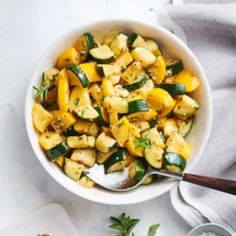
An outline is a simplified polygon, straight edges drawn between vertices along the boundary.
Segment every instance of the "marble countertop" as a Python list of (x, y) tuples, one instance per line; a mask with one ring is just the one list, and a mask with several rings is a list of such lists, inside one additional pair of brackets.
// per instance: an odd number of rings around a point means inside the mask
[[(158, 11), (159, 5), (156, 0), (123, 0), (119, 1), (113, 0), (88, 0), (84, 1), (80, 0), (43, 0), (39, 1), (23, 0), (19, 1), (15, 0), (0, 0), (0, 69), (1, 73), (0, 82), (0, 147), (1, 151), (0, 180), (1, 191), (0, 200), (0, 213), (1, 225), (12, 219), (20, 217), (24, 214), (49, 202), (58, 202), (66, 209), (79, 235), (86, 236), (92, 236), (111, 235), (108, 230), (109, 221), (108, 220), (111, 215), (117, 216), (124, 212), (132, 216), (142, 219), (135, 231), (137, 236), (145, 236), (149, 225), (160, 222), (161, 226), (157, 235), (164, 236), (174, 235), (178, 236), (185, 235), (191, 229), (176, 213), (171, 205), (168, 192), (160, 197), (144, 203), (127, 206), (112, 206), (93, 203), (78, 197), (67, 191), (57, 183), (47, 174), (34, 155), (27, 138), (24, 122), (24, 102), (27, 86), (34, 68), (43, 52), (53, 41), (66, 31), (86, 21), (87, 19), (106, 16), (126, 16), (156, 22), (156, 11)], [(133, 5), (135, 9), (130, 16), (130, 10)]]

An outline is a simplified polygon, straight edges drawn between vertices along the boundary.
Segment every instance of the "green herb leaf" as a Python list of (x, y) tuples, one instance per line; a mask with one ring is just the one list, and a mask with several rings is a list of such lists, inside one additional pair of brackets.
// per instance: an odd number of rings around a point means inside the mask
[(80, 98), (76, 98), (74, 101), (74, 103), (77, 107), (80, 101)]
[(39, 85), (38, 87), (34, 86), (33, 85), (34, 92), (35, 90), (35, 95), (43, 102), (45, 99), (47, 95), (49, 86), (47, 86)]
[(41, 81), (45, 81), (45, 72), (43, 72), (41, 77)]
[(118, 236), (134, 236), (134, 233), (132, 232), (137, 223), (141, 220), (137, 219), (133, 219), (128, 216), (124, 215), (126, 214), (124, 212), (120, 217), (116, 218), (117, 217), (110, 217), (110, 221), (113, 223), (109, 227), (118, 231), (120, 231), (119, 232)]
[(139, 147), (147, 148), (145, 147), (150, 147), (151, 146), (150, 141), (148, 138), (136, 137), (135, 136), (135, 141), (137, 149)]
[(156, 234), (157, 229), (159, 228), (160, 224), (156, 224), (152, 225), (149, 227), (148, 234), (147, 236), (155, 236)]

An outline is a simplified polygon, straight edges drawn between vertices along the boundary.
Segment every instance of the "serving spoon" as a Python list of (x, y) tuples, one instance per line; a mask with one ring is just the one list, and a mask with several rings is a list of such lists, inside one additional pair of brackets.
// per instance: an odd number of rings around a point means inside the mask
[(140, 181), (136, 181), (128, 176), (128, 168), (126, 168), (122, 171), (112, 172), (114, 173), (105, 174), (104, 165), (95, 164), (92, 168), (85, 168), (85, 174), (97, 184), (109, 190), (114, 191), (120, 192), (129, 191), (134, 189), (138, 187), (143, 182), (146, 177), (153, 175), (159, 175), (173, 178), (180, 181), (183, 181), (192, 183), (209, 188), (236, 195), (236, 181), (224, 179), (222, 179), (206, 176), (197, 175), (188, 173), (174, 173), (166, 171), (161, 169), (159, 170), (149, 167), (146, 172), (144, 176)]

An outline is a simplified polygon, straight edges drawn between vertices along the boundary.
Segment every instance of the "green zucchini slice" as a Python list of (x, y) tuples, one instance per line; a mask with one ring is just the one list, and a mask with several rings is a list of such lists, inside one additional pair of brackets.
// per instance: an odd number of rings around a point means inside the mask
[(88, 78), (81, 68), (77, 67), (77, 65), (73, 65), (67, 68), (67, 69), (74, 74), (77, 79), (79, 79), (80, 82), (83, 87), (85, 88), (89, 87), (90, 83), (89, 84), (89, 80)]
[(120, 66), (116, 65), (117, 64), (112, 65), (108, 64), (98, 64), (97, 67), (97, 69), (99, 73), (102, 77), (107, 77), (114, 74), (118, 74), (120, 71)]
[(81, 35), (75, 45), (75, 48), (78, 52), (80, 56), (81, 60), (81, 62), (83, 62), (87, 59), (89, 52), (89, 50), (95, 47), (96, 45), (96, 44), (93, 37), (90, 33), (87, 32), (82, 35)]
[(73, 128), (75, 127), (71, 127), (66, 130), (62, 132), (63, 136), (67, 137), (70, 136), (75, 136), (80, 134)]
[(186, 160), (180, 155), (176, 153), (172, 152), (165, 152), (163, 158), (164, 156), (164, 167), (169, 171), (176, 172), (180, 172), (184, 170), (186, 166)]
[(116, 144), (116, 140), (107, 135), (103, 132), (97, 137), (96, 142), (96, 146), (97, 150), (103, 153), (108, 153), (112, 149), (114, 148)]
[(156, 57), (152, 52), (147, 49), (143, 47), (138, 47), (134, 48), (131, 52), (131, 56), (132, 56), (134, 60), (138, 61), (142, 64), (143, 68), (146, 68), (150, 66), (155, 63), (156, 59)]
[(155, 168), (160, 169), (162, 167), (163, 159), (163, 153), (164, 153), (163, 149), (162, 149), (158, 147), (151, 146), (146, 148), (145, 148), (144, 152), (145, 158), (149, 164), (151, 166)]
[(193, 116), (191, 117), (190, 117), (185, 120), (177, 119), (176, 121), (178, 129), (178, 133), (183, 137), (186, 137), (189, 133), (193, 125), (194, 120), (194, 116)]
[(173, 84), (163, 83), (159, 85), (159, 87), (167, 91), (169, 94), (174, 95), (181, 95), (185, 94), (185, 88), (184, 84)]
[(143, 74), (139, 77), (138, 75), (138, 79), (133, 83), (128, 85), (126, 85), (123, 87), (125, 88), (129, 91), (131, 91), (141, 88), (149, 78), (147, 74)]
[(112, 40), (111, 45), (110, 47), (113, 52), (114, 52), (115, 56), (119, 56), (120, 55), (126, 51), (128, 51), (128, 45), (127, 41), (128, 37), (124, 34), (122, 33), (120, 33)]
[(94, 109), (98, 112), (99, 116), (96, 118), (96, 122), (99, 126), (103, 126), (103, 125), (107, 124), (107, 122), (105, 118), (104, 112), (104, 108), (98, 105), (93, 107), (95, 108)]
[(151, 176), (146, 177), (141, 184), (142, 185), (148, 185), (152, 183), (154, 178), (152, 174)]
[(126, 164), (126, 158), (125, 149), (119, 149), (119, 150), (111, 155), (104, 163), (105, 172), (106, 174), (117, 171), (122, 170), (125, 168)]
[(139, 35), (135, 33), (133, 33), (129, 36), (128, 40), (128, 44), (133, 48), (138, 47), (143, 47), (145, 44), (145, 40)]
[(69, 177), (75, 181), (78, 181), (80, 179), (81, 175), (82, 174), (84, 169), (84, 165), (78, 163), (67, 158), (65, 158), (64, 169), (65, 174)]
[(94, 48), (90, 50), (90, 54), (93, 59), (99, 63), (108, 63), (112, 61), (113, 61), (114, 57), (114, 53), (111, 50), (107, 45), (102, 45), (102, 46), (95, 48)]
[(186, 95), (182, 95), (180, 96), (179, 96), (175, 106), (173, 110), (174, 115), (175, 115), (180, 118), (184, 118), (184, 119), (191, 116), (199, 109), (199, 105), (195, 100), (190, 97)]
[(99, 114), (95, 108), (89, 105), (83, 105), (85, 106), (78, 107), (75, 111), (75, 112), (79, 117), (83, 119), (87, 119), (92, 120), (97, 118), (98, 116), (99, 118)]
[(142, 161), (141, 161), (137, 159), (138, 160), (133, 161), (129, 166), (128, 171), (130, 177), (135, 180), (138, 181), (142, 180), (146, 172), (146, 168)]
[(174, 75), (178, 73), (182, 70), (183, 70), (183, 64), (181, 60), (179, 59), (169, 59), (171, 60), (166, 60), (166, 76), (169, 77)]
[(45, 153), (47, 157), (50, 161), (52, 161), (59, 157), (59, 156), (64, 155), (69, 151), (69, 147), (67, 146), (65, 142), (63, 142), (50, 149), (45, 151)]
[(149, 109), (147, 104), (145, 100), (143, 99), (138, 99), (140, 100), (135, 100), (128, 103), (128, 114), (131, 114), (137, 112), (148, 111)]
[(145, 45), (144, 47), (151, 51), (156, 56), (162, 55), (162, 52), (157, 42), (153, 39), (148, 37), (144, 37), (145, 41)]

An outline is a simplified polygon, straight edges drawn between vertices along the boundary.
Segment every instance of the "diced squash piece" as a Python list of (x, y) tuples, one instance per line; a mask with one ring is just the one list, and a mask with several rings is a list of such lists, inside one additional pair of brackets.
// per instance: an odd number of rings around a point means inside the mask
[(178, 128), (175, 120), (176, 119), (171, 118), (167, 119), (164, 126), (164, 130), (162, 131), (164, 131), (164, 135), (165, 137), (169, 137), (173, 132), (178, 132)]
[(74, 130), (81, 134), (85, 134), (87, 135), (96, 137), (98, 134), (99, 129), (98, 125), (94, 122), (87, 121), (85, 120), (80, 120), (75, 124), (74, 125)]
[(121, 76), (121, 78), (129, 84), (132, 84), (136, 79), (136, 78), (138, 75), (142, 70), (142, 66), (140, 62), (134, 61), (123, 73)]
[(191, 92), (195, 90), (199, 87), (200, 83), (197, 77), (196, 77), (190, 72), (186, 70), (182, 70), (182, 71), (178, 73), (174, 81), (176, 82), (174, 83), (177, 83), (184, 84), (185, 88), (186, 93), (187, 92)]
[(63, 70), (59, 72), (58, 77), (58, 97), (57, 97), (59, 109), (62, 111), (67, 112), (69, 108), (69, 103), (70, 93), (69, 82), (65, 69), (63, 69)]
[(165, 116), (163, 117), (161, 117), (157, 119), (157, 128), (161, 130), (163, 130), (165, 125), (166, 120), (167, 122), (167, 117)]
[(199, 109), (199, 105), (195, 100), (190, 97), (186, 95), (183, 95), (178, 97), (176, 104), (173, 110), (174, 114), (178, 117), (184, 119), (185, 119), (193, 115)]
[(95, 147), (95, 137), (91, 136), (88, 136), (84, 134), (85, 135), (77, 136), (71, 136), (67, 137), (67, 141), (66, 139), (67, 145), (71, 148), (91, 148)]
[(96, 142), (96, 146), (97, 150), (104, 153), (108, 153), (115, 145), (116, 144), (116, 140), (114, 139), (109, 136), (107, 136), (104, 132), (102, 133), (97, 137)]
[(89, 87), (89, 93), (92, 98), (99, 104), (101, 104), (102, 100), (102, 93), (101, 89), (98, 84), (95, 83), (93, 84)]
[(104, 163), (112, 154), (118, 151), (118, 148), (113, 148), (112, 150), (107, 153), (97, 152), (96, 157), (96, 162), (100, 165)]
[(129, 136), (129, 122), (127, 118), (126, 117), (122, 117), (116, 124), (112, 125), (111, 130), (111, 131), (119, 146), (123, 147), (126, 141), (128, 140)]
[(85, 105), (80, 107), (75, 110), (76, 115), (83, 119), (93, 120), (97, 118), (98, 116), (99, 118), (99, 114), (95, 108), (90, 105)]
[(118, 124), (119, 116), (118, 118), (118, 113), (117, 112), (113, 112), (109, 114), (109, 123), (112, 125), (116, 124), (117, 122)]
[(131, 55), (134, 59), (135, 60), (141, 62), (143, 68), (148, 68), (146, 67), (150, 66), (155, 63), (156, 59), (155, 55), (152, 52), (145, 48), (141, 47), (137, 47), (131, 51)]
[(188, 159), (190, 155), (191, 151), (191, 146), (185, 141), (183, 137), (176, 132), (173, 132), (169, 138), (167, 139), (166, 144), (166, 151), (168, 152), (172, 152), (177, 153), (184, 157), (186, 159)]
[(124, 98), (119, 97), (115, 96), (109, 96), (105, 98), (103, 102), (103, 106), (107, 109), (109, 113), (117, 112), (118, 113), (127, 113), (128, 111), (128, 103), (126, 99)]
[(111, 136), (112, 136), (112, 134), (109, 128), (105, 126), (102, 126), (101, 128), (101, 132), (104, 132), (106, 135)]
[(57, 65), (59, 69), (62, 69), (69, 66), (74, 64), (78, 64), (79, 60), (79, 57), (77, 52), (75, 48), (72, 47), (67, 49), (59, 56), (58, 60)]
[(72, 91), (71, 93), (70, 100), (69, 108), (70, 112), (72, 112), (76, 110), (80, 107), (86, 105), (91, 105), (91, 100), (89, 95), (88, 90), (87, 88), (83, 88), (81, 87), (75, 86)]
[(58, 144), (62, 142), (63, 140), (61, 136), (60, 135), (60, 134), (54, 132), (48, 131), (47, 131), (43, 133), (39, 136), (39, 142), (42, 148), (46, 150), (48, 150), (54, 147)]
[(130, 92), (121, 85), (115, 85), (114, 88), (114, 94), (115, 96), (119, 96), (124, 98), (128, 97), (129, 93)]
[(115, 74), (111, 75), (105, 78), (111, 80), (113, 85), (115, 85), (119, 83), (120, 81), (121, 75), (119, 74)]
[(103, 97), (110, 96), (114, 95), (114, 88), (111, 80), (105, 78), (105, 79), (102, 80), (102, 83), (101, 88)]
[(65, 160), (64, 171), (66, 175), (75, 181), (78, 181), (80, 178), (84, 170), (84, 165), (78, 163), (67, 158), (65, 158)]
[(136, 137), (140, 137), (140, 131), (136, 126), (131, 123), (129, 123), (129, 135)]
[(51, 124), (54, 129), (56, 133), (60, 133), (65, 130), (69, 128), (75, 124), (77, 120), (74, 115), (68, 112), (58, 111), (52, 111), (53, 118), (51, 122)]
[(148, 121), (152, 119), (157, 116), (157, 112), (155, 110), (151, 109), (147, 110), (149, 111), (143, 112), (139, 112), (133, 113), (127, 116), (127, 118), (131, 121)]
[(43, 74), (41, 82), (43, 86), (47, 86), (52, 87), (54, 85), (56, 85), (57, 80), (57, 76), (59, 72), (60, 71), (56, 68), (51, 68), (44, 73)]
[(153, 80), (158, 84), (159, 84), (164, 80), (166, 73), (166, 65), (163, 57), (162, 56), (158, 56), (155, 63), (152, 67), (148, 68), (150, 69), (148, 70)]
[(169, 112), (170, 113), (173, 108), (174, 108), (175, 102), (174, 100), (168, 92), (160, 88), (155, 88), (149, 92), (147, 98), (147, 100), (152, 109), (156, 110), (158, 114), (157, 116), (160, 117), (166, 116)]
[(59, 156), (55, 161), (58, 166), (62, 168), (63, 168), (64, 162), (64, 158), (65, 160), (64, 156)]
[(150, 140), (152, 146), (163, 148), (165, 147), (165, 145), (156, 127), (154, 127), (142, 133), (142, 137), (147, 138)]
[(120, 66), (121, 70), (125, 69), (133, 60), (133, 59), (130, 53), (128, 52), (126, 52), (120, 56), (115, 62), (115, 64)]
[(86, 75), (90, 83), (97, 82), (102, 80), (101, 76), (99, 75), (96, 67), (97, 67), (96, 63), (94, 62), (87, 62), (89, 63), (84, 63), (79, 65), (79, 66), (83, 71)]
[(145, 99), (147, 99), (147, 96), (150, 91), (154, 88), (154, 84), (152, 80), (150, 79), (148, 79), (141, 88), (136, 90), (136, 93), (140, 96)]
[(87, 188), (91, 188), (95, 186), (95, 182), (90, 179), (90, 178), (85, 175), (84, 176), (83, 175), (79, 181), (79, 184), (83, 187)]
[(78, 149), (74, 150), (71, 156), (71, 160), (76, 161), (86, 166), (91, 167), (95, 164), (96, 158), (96, 150), (91, 148), (86, 148), (82, 149)]
[(52, 120), (53, 118), (52, 114), (45, 109), (41, 104), (37, 103), (35, 103), (32, 109), (32, 117), (34, 126), (37, 130), (41, 132), (41, 133), (45, 131), (45, 130)]
[(128, 151), (130, 155), (135, 156), (143, 157), (144, 153), (144, 148), (139, 146), (138, 147), (135, 139), (135, 137), (130, 137), (128, 141), (125, 144), (125, 146)]
[(146, 121), (135, 121), (137, 122), (132, 122), (132, 124), (138, 128), (139, 132), (142, 132), (150, 128), (150, 126), (148, 122)]

